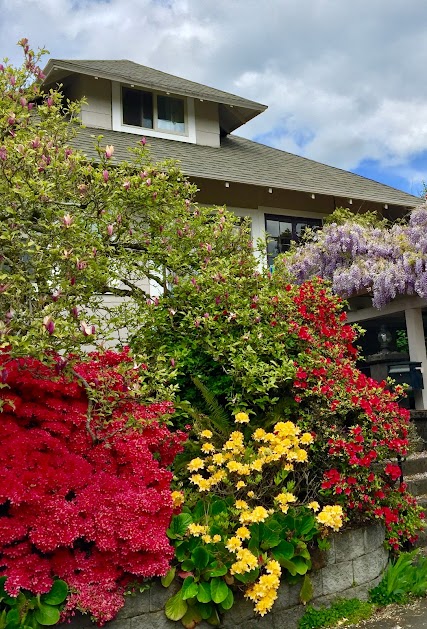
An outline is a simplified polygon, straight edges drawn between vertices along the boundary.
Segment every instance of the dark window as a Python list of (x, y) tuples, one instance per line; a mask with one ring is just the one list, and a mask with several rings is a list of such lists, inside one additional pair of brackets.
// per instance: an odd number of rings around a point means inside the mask
[(153, 97), (152, 93), (123, 87), (122, 90), (123, 116), (123, 123), (127, 125), (137, 126), (152, 129), (153, 127)]
[(309, 219), (265, 214), (266, 230), (269, 236), (269, 241), (267, 247), (267, 253), (268, 265), (271, 266), (274, 264), (274, 258), (279, 254), (288, 250), (292, 241), (299, 242), (301, 239), (307, 227), (318, 229), (322, 227), (322, 221), (319, 219)]
[(185, 133), (184, 102), (182, 99), (158, 95), (157, 98), (157, 125), (159, 129), (164, 130)]

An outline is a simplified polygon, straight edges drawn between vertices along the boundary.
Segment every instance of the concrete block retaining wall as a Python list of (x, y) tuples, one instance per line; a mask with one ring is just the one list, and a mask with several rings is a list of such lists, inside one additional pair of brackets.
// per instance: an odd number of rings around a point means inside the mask
[[(330, 548), (326, 554), (325, 566), (311, 572), (314, 594), (311, 603), (315, 606), (328, 605), (337, 598), (358, 598), (366, 601), (370, 589), (378, 584), (388, 561), (388, 553), (384, 548), (384, 530), (379, 524), (366, 528), (346, 531), (332, 535)], [(242, 597), (236, 597), (235, 606), (224, 615), (222, 627), (226, 629), (257, 629), (264, 626), (269, 629), (297, 629), (298, 621), (305, 611), (305, 607), (299, 603), (300, 585), (292, 586), (282, 584), (272, 611), (263, 618), (254, 615), (252, 604)], [(164, 589), (159, 583), (155, 583), (150, 590), (128, 598), (125, 605), (115, 620), (106, 624), (106, 629), (178, 629), (183, 625), (167, 620), (163, 611), (165, 602), (178, 590), (179, 584)], [(86, 617), (77, 614), (70, 625), (62, 625), (63, 629), (87, 629), (95, 627)], [(205, 629), (212, 627), (203, 621), (198, 627)]]

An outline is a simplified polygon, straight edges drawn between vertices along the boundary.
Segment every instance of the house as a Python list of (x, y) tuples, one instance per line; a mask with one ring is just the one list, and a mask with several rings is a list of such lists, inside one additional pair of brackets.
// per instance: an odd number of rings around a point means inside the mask
[[(205, 204), (225, 205), (239, 216), (250, 216), (254, 241), (268, 231), (271, 237), (266, 258), (271, 265), (277, 253), (287, 250), (291, 240), (297, 240), (307, 227), (321, 226), (323, 218), (339, 207), (350, 207), (356, 211), (375, 211), (390, 219), (400, 217), (420, 202), (418, 198), (404, 192), (352, 173), (263, 145), (232, 134), (237, 129), (267, 109), (265, 105), (125, 60), (69, 60), (51, 59), (44, 70), (46, 87), (60, 83), (65, 96), (71, 99), (87, 98), (80, 114), (84, 125), (76, 141), (79, 148), (96, 159), (93, 136), (103, 134), (105, 143), (114, 146), (116, 159), (126, 159), (138, 136), (146, 136), (154, 160), (173, 158), (179, 161), (184, 172), (199, 188), (197, 202)], [(418, 342), (423, 335), (423, 313), (427, 305), (412, 297), (391, 307), (387, 313), (366, 309), (349, 313), (352, 321), (363, 321), (363, 325), (377, 330), (384, 314), (401, 317), (396, 325), (407, 326), (411, 359), (421, 362), (427, 375), (427, 358), (424, 342)], [(417, 398), (417, 408), (427, 408), (427, 387)]]

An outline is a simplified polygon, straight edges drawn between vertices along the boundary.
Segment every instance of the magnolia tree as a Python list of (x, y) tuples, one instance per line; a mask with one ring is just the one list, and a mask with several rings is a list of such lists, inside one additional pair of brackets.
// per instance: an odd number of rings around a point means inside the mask
[(372, 296), (373, 305), (378, 308), (383, 307), (398, 295), (415, 294), (423, 298), (427, 298), (427, 207), (424, 204), (410, 213), (408, 222), (398, 222), (391, 225), (384, 221), (379, 223), (356, 216), (344, 213), (345, 218), (344, 222), (331, 221), (323, 229), (312, 233), (311, 239), (302, 246), (294, 249), (287, 257), (287, 267), (291, 275), (299, 282), (318, 275), (331, 281), (334, 292), (344, 297), (349, 297), (361, 291), (368, 291)]
[[(239, 233), (234, 230), (234, 219), (231, 214), (210, 208), (199, 208), (192, 202), (196, 188), (188, 182), (174, 163), (151, 164), (143, 138), (129, 153), (129, 161), (117, 163), (114, 158), (114, 147), (103, 144), (102, 137), (95, 139), (99, 157), (94, 163), (73, 147), (73, 140), (78, 131), (79, 103), (66, 102), (58, 89), (44, 93), (41, 88), (42, 73), (38, 65), (43, 51), (36, 54), (30, 49), (26, 40), (21, 40), (25, 58), (23, 66), (18, 69), (6, 64), (0, 66), (0, 192), (2, 199), (0, 214), (0, 333), (3, 343), (15, 355), (37, 354), (40, 358), (47, 349), (66, 353), (86, 345), (99, 345), (121, 329), (127, 328), (132, 334), (143, 322), (147, 280), (160, 285), (165, 292), (172, 290), (175, 277), (195, 273), (200, 267), (239, 248)], [(119, 308), (105, 308), (105, 294), (124, 297)]]

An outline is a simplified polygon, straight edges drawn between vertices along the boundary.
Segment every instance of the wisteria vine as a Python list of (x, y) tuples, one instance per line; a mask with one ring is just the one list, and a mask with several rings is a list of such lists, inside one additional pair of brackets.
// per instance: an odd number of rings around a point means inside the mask
[(416, 295), (427, 299), (427, 205), (422, 205), (412, 211), (406, 224), (396, 223), (391, 226), (365, 226), (352, 221), (347, 221), (343, 224), (331, 223), (313, 234), (310, 241), (286, 255), (284, 262), (287, 269), (298, 282), (317, 276), (331, 280), (334, 293), (346, 298), (366, 290), (372, 297), (373, 306), (380, 309), (399, 295)]

